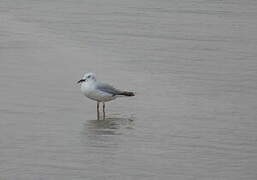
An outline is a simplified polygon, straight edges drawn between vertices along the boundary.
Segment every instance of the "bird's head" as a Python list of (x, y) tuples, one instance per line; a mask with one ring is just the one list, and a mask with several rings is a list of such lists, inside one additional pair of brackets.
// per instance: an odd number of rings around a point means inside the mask
[(95, 75), (96, 74), (89, 72), (91, 73), (85, 73), (82, 79), (77, 82), (78, 83), (82, 83), (88, 81), (95, 81), (96, 80)]

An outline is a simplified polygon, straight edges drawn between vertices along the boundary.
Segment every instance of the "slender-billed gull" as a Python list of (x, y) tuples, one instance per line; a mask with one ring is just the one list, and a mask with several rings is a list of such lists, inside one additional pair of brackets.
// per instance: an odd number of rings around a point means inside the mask
[(97, 119), (99, 120), (100, 115), (99, 110), (99, 105), (102, 101), (103, 107), (103, 119), (105, 119), (105, 102), (113, 100), (117, 98), (117, 97), (128, 96), (134, 96), (134, 92), (124, 91), (119, 90), (108, 84), (97, 81), (94, 73), (86, 73), (81, 80), (80, 80), (76, 83), (81, 83), (81, 90), (84, 95), (89, 98), (95, 101), (97, 101)]

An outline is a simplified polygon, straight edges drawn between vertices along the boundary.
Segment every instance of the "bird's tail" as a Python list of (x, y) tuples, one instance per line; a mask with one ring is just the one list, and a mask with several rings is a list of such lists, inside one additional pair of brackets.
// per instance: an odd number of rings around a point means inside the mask
[(132, 92), (124, 91), (122, 92), (118, 95), (130, 96), (134, 96), (136, 95)]

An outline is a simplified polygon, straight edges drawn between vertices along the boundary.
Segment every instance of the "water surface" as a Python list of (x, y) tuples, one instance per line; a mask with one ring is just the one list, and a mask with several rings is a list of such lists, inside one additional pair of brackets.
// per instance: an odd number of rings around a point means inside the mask
[[(253, 0), (240, 1), (236, 0), (217, 1), (205, 0), (186, 1), (166, 0), (154, 1), (150, 0), (134, 1), (113, 0), (99, 1), (88, 0), (68, 1), (59, 0), (53, 1), (12, 0), (0, 2), (0, 98), (0, 179), (22, 179), (26, 180), (45, 179), (96, 179), (148, 179), (237, 179), (252, 180), (257, 178), (257, 111), (257, 50), (257, 2)], [(132, 98), (123, 98), (107, 104), (108, 119), (104, 121), (96, 121), (96, 103), (83, 97), (76, 82), (84, 72), (95, 72), (98, 79), (111, 83), (116, 87), (136, 91), (136, 96)]]

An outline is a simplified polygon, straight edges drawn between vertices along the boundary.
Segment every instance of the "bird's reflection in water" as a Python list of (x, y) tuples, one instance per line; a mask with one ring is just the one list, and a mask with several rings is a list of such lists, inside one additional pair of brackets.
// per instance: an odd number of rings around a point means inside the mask
[(130, 118), (108, 118), (104, 120), (88, 120), (84, 125), (82, 133), (82, 138), (81, 140), (86, 147), (90, 149), (94, 152), (96, 152), (96, 150), (104, 151), (105, 153), (110, 150), (112, 150), (109, 152), (112, 152), (118, 147), (124, 136), (122, 135), (129, 133), (130, 130), (133, 129), (134, 123), (134, 119)]
[(122, 118), (110, 117), (112, 118), (107, 118), (104, 120), (89, 120), (85, 123), (84, 128), (84, 132), (82, 132), (86, 135), (119, 135), (123, 133), (123, 131), (126, 131), (126, 129), (133, 129), (134, 121), (134, 119), (132, 118)]

